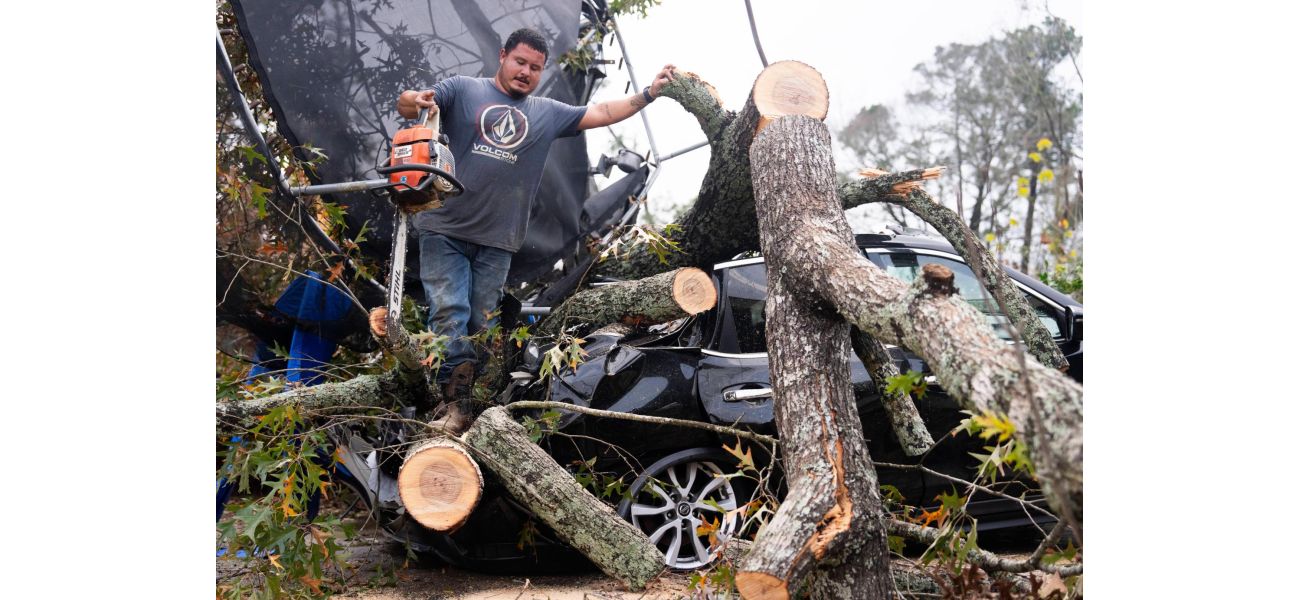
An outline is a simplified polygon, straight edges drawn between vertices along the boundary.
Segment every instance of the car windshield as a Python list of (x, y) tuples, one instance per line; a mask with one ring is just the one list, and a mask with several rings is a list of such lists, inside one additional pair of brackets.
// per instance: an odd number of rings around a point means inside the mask
[[(985, 315), (996, 334), (1003, 339), (1010, 340), (1011, 335), (1007, 327), (1008, 320), (991, 297), (984, 294), (972, 271), (966, 264), (942, 257), (906, 251), (869, 252), (869, 258), (891, 275), (909, 284), (919, 276), (923, 267), (928, 264), (937, 264), (950, 268), (954, 274), (954, 282), (961, 297)], [(1026, 299), (1043, 324), (1054, 338), (1062, 338), (1060, 327), (1053, 312), (1045, 302), (1033, 295), (1025, 293)]]

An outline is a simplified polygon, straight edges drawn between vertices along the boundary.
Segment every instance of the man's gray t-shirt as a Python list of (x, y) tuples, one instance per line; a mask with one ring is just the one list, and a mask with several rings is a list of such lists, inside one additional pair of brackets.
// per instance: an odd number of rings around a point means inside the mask
[(441, 114), (442, 130), (448, 135), (455, 160), (455, 174), (465, 187), (465, 193), (445, 200), (443, 208), (418, 213), (413, 220), (418, 229), (513, 252), (520, 248), (524, 240), (533, 199), (538, 189), (551, 142), (556, 138), (577, 135), (579, 122), (586, 112), (586, 107), (575, 107), (551, 99), (528, 96), (518, 100), (500, 91), (491, 78), (474, 78), (455, 76), (434, 84), (435, 99)]

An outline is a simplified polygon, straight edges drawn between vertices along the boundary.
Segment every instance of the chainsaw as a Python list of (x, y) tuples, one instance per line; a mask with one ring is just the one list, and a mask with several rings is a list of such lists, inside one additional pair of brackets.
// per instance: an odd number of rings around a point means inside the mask
[(399, 130), (392, 140), (389, 165), (377, 167), (376, 172), (386, 178), (290, 188), (293, 196), (302, 196), (365, 191), (387, 198), (394, 206), (396, 212), (391, 260), (392, 264), (388, 288), (388, 327), (400, 327), (400, 312), (403, 293), (407, 234), (409, 215), (442, 207), (444, 199), (460, 195), (465, 188), (455, 176), (454, 158), (447, 137), (439, 131), (440, 120), (435, 112), (432, 125), (429, 124), (430, 112), (427, 108), (421, 108), (416, 124)]

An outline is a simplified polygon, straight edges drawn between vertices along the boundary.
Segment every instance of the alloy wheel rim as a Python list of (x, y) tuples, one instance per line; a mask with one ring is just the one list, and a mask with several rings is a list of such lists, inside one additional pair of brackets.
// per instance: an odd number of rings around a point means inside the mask
[(637, 493), (630, 507), (631, 520), (664, 554), (666, 565), (676, 569), (695, 569), (711, 563), (717, 556), (718, 548), (709, 548), (708, 536), (697, 535), (697, 529), (707, 521), (719, 523), (715, 534), (720, 546), (737, 533), (741, 522), (733, 512), (737, 507), (736, 493), (730, 482), (712, 461), (689, 461), (668, 466), (662, 471), (655, 473)]

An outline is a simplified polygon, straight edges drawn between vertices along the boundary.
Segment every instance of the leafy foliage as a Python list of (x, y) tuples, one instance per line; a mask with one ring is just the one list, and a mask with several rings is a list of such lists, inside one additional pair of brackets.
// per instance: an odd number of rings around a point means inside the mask
[(238, 581), (218, 586), (218, 593), (224, 597), (318, 597), (328, 595), (337, 584), (342, 569), (346, 566), (338, 539), (355, 534), (352, 528), (333, 517), (307, 518), (308, 506), (317, 495), (328, 497), (333, 485), (329, 474), (332, 458), (324, 431), (309, 429), (309, 425), (294, 406), (283, 406), (268, 413), (239, 442), (229, 443), (219, 475), (237, 483), (238, 492), (253, 495), (244, 503), (233, 502), (227, 507), (228, 517), (217, 524), (218, 544), (225, 548), (225, 560), (234, 560), (241, 554), (248, 557), (249, 569)]

